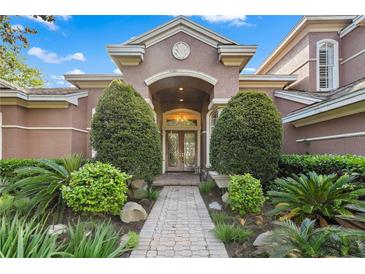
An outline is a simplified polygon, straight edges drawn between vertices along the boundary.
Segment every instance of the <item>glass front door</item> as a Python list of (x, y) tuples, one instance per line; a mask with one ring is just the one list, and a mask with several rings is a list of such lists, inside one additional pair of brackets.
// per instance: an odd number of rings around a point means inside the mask
[(167, 140), (166, 144), (167, 148), (167, 171), (194, 171), (196, 165), (197, 135), (195, 131), (167, 131), (166, 134)]

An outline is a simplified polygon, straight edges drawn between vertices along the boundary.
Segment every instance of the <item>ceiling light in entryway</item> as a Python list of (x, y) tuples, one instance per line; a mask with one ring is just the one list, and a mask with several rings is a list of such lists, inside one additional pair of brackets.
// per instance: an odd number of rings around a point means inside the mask
[(185, 100), (181, 99), (178, 101), (182, 102)]
[(183, 87), (179, 87), (178, 89), (179, 91), (183, 91), (185, 89)]

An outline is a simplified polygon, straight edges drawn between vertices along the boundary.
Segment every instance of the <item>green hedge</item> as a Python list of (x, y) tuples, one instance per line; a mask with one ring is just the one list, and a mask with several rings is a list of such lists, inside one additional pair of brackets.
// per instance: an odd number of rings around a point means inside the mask
[[(8, 181), (13, 182), (14, 182), (20, 179), (19, 175), (15, 174), (14, 170), (18, 168), (29, 166), (42, 166), (42, 164), (38, 162), (37, 163), (37, 159), (19, 159), (14, 158), (10, 159), (6, 159), (0, 160), (0, 176), (7, 179)], [(58, 164), (62, 164), (62, 160), (60, 159), (54, 159), (54, 161)]]
[(279, 161), (279, 177), (287, 177), (292, 174), (307, 173), (310, 171), (314, 171), (319, 174), (327, 174), (336, 173), (340, 175), (346, 172), (354, 172), (359, 174), (358, 180), (365, 182), (365, 156), (345, 155), (331, 155), (327, 154), (319, 155), (302, 155), (292, 154), (290, 155), (282, 155)]

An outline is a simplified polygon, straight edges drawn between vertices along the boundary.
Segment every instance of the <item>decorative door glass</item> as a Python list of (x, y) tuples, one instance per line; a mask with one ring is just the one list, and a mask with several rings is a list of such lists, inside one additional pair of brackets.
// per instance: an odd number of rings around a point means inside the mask
[(184, 170), (188, 171), (189, 170), (194, 170), (196, 165), (196, 133), (194, 132), (184, 132)]
[(170, 131), (172, 132), (168, 132), (167, 136), (168, 156), (168, 166), (171, 167), (178, 167), (179, 163), (179, 134), (178, 132), (174, 132)]

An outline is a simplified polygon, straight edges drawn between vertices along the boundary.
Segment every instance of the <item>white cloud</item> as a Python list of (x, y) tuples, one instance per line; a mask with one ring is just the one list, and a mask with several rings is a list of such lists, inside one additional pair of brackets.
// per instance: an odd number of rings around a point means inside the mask
[(33, 47), (27, 51), (28, 55), (34, 56), (40, 59), (44, 62), (46, 63), (50, 63), (57, 64), (62, 62), (62, 61), (58, 55), (56, 53), (48, 51), (38, 47)]
[(58, 54), (47, 50), (45, 50), (39, 47), (33, 47), (27, 51), (28, 55), (34, 56), (40, 59), (44, 62), (46, 63), (59, 64), (65, 61), (69, 61), (73, 60), (80, 61), (86, 61), (86, 58), (83, 53), (79, 52), (62, 57), (58, 56)]
[(38, 17), (35, 18), (35, 17), (28, 15), (30, 16), (24, 16), (27, 18), (31, 20), (39, 23), (45, 26), (50, 30), (53, 31), (57, 31), (59, 28), (60, 27), (53, 22), (49, 22), (45, 21)]
[(79, 52), (72, 54), (62, 58), (60, 58), (64, 61), (74, 60), (81, 61), (86, 61), (86, 58), (83, 53)]
[(206, 16), (202, 16), (202, 19), (211, 23), (229, 23), (232, 25), (237, 26), (241, 26), (243, 25), (248, 26), (252, 25), (246, 22), (247, 17), (244, 15), (234, 16), (236, 15), (204, 15)]
[(65, 73), (66, 74), (84, 74), (86, 73), (79, 69), (74, 69)]
[(113, 73), (118, 74), (122, 74), (120, 70), (120, 69), (117, 68), (113, 70)]
[(256, 72), (256, 68), (246, 67), (248, 68), (244, 68), (243, 71), (246, 72), (250, 72), (251, 73)]
[(13, 24), (11, 28), (16, 31), (16, 30), (23, 31), (24, 29), (23, 25), (19, 24), (15, 24), (14, 26)]

